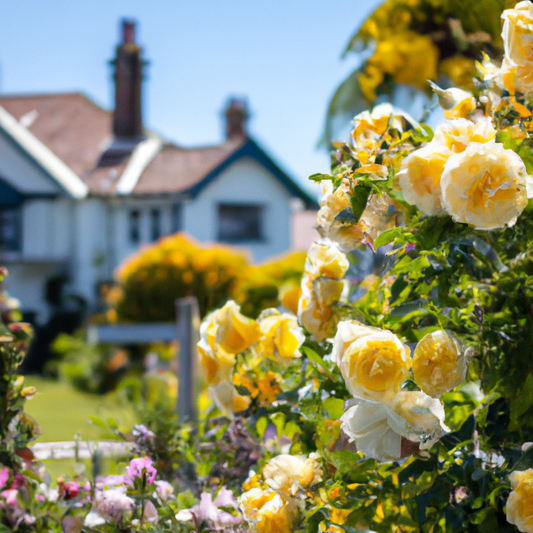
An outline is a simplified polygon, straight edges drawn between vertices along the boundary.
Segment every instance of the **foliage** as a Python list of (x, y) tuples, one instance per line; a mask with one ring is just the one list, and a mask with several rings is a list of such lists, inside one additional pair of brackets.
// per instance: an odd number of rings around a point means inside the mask
[(260, 265), (251, 265), (245, 275), (240, 279), (234, 295), (235, 300), (239, 302), (244, 313), (248, 316), (257, 317), (261, 311), (270, 307), (277, 307), (281, 303), (291, 311), (296, 312), (297, 304), (300, 294), (300, 283), (303, 272), (306, 255), (304, 252), (294, 252)]
[(118, 288), (108, 295), (108, 299), (121, 320), (147, 322), (170, 321), (175, 319), (175, 299), (193, 295), (198, 299), (201, 315), (223, 302), (232, 292), (238, 280), (248, 265), (244, 252), (232, 247), (220, 245), (202, 246), (183, 234), (179, 233), (173, 236), (163, 238), (155, 244), (145, 247), (126, 261), (119, 269), (117, 273)]
[(0, 463), (16, 469), (22, 469), (29, 452), (28, 445), (39, 431), (39, 426), (23, 411), (26, 398), (33, 396), (36, 390), (32, 387), (24, 387), (24, 378), (16, 373), (28, 348), (31, 337), (31, 329), (28, 324), (20, 322), (20, 314), (16, 308), (17, 302), (10, 300), (3, 290), (3, 283), (8, 271), (3, 267), (0, 271), (0, 361), (1, 365), (0, 374)]
[(129, 355), (125, 350), (103, 345), (90, 345), (82, 337), (82, 332), (78, 331), (75, 335), (59, 334), (52, 346), (53, 351), (57, 356), (47, 363), (46, 370), (48, 374), (69, 382), (80, 391), (103, 394), (114, 390), (129, 363)]
[[(505, 56), (501, 68), (484, 59), (472, 93), (457, 89), (438, 91), (447, 120), (433, 131), (386, 106), (356, 116), (350, 141), (336, 144), (330, 175), (316, 174), (310, 178), (324, 185), (324, 196), (317, 220), (322, 238), (311, 246), (305, 264), (297, 316), (271, 308), (250, 319), (233, 300), (205, 316), (200, 328), (198, 353), (212, 403), (198, 425), (178, 421), (164, 402), (144, 411), (145, 424), (125, 435), (114, 420), (91, 419), (111, 437), (130, 442), (133, 457), (123, 477), (97, 480), (81, 497), (80, 487), (60, 481), (61, 504), (51, 504), (50, 485), (38, 486), (44, 498), (34, 498), (37, 480), (28, 473), (24, 483), (8, 468), (0, 472), (0, 481), (12, 488), (0, 493), (2, 520), (23, 530), (66, 530), (65, 517), (73, 517), (68, 530), (109, 531), (238, 531), (265, 532), (490, 533), (532, 532), (533, 486), (533, 332), (533, 147), (533, 77), (528, 48), (533, 25), (533, 3), (523, 2), (504, 16)], [(386, 252), (381, 269), (360, 283), (351, 278), (350, 253), (365, 247)], [(160, 474), (180, 493), (174, 498), (170, 486), (154, 483)], [(76, 505), (64, 505), (72, 495)]]
[(510, 0), (386, 0), (367, 18), (350, 40), (343, 55), (358, 54), (362, 59), (359, 65), (337, 89), (329, 105), (325, 139), (329, 142), (334, 139), (338, 129), (345, 126), (354, 115), (373, 106), (377, 98), (391, 100), (399, 84), (404, 84), (429, 95), (426, 80), (438, 81), (447, 86), (451, 85), (467, 89), (472, 89), (472, 79), (476, 72), (475, 61), (480, 59), (483, 51), (497, 60), (501, 60), (503, 49), (500, 33), (500, 15), (502, 10), (515, 4)]

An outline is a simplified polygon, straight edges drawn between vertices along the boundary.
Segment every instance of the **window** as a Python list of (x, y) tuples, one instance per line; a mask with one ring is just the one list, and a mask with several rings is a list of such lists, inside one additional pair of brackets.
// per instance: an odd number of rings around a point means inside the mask
[(183, 208), (181, 203), (173, 204), (172, 210), (171, 233), (175, 233), (182, 230), (182, 226)]
[(129, 214), (129, 239), (131, 244), (140, 244), (140, 212), (137, 210), (131, 210)]
[(263, 240), (263, 234), (262, 219), (263, 207), (259, 205), (245, 204), (220, 204), (218, 211), (218, 240), (223, 241), (230, 242), (259, 241)]
[(2, 208), (0, 211), (0, 251), (21, 251), (21, 212), (19, 208)]
[(152, 242), (158, 240), (161, 236), (161, 216), (159, 208), (153, 208), (150, 212), (151, 230), (150, 234)]

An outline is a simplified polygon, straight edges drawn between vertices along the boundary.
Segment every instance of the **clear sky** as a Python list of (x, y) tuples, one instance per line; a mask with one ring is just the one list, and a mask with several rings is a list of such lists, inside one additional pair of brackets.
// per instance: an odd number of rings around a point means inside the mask
[(334, 90), (358, 61), (352, 56), (341, 61), (341, 52), (356, 28), (382, 0), (118, 0), (0, 0), (0, 92), (4, 94), (82, 91), (105, 108), (113, 107), (110, 61), (119, 39), (119, 22), (122, 16), (138, 20), (137, 39), (150, 63), (143, 97), (144, 125), (183, 146), (205, 145), (219, 142), (222, 138), (221, 110), (229, 95), (247, 97), (252, 114), (249, 131), (288, 172), (305, 185), (311, 173), (328, 171), (329, 154), (315, 149), (323, 127), (327, 103)]

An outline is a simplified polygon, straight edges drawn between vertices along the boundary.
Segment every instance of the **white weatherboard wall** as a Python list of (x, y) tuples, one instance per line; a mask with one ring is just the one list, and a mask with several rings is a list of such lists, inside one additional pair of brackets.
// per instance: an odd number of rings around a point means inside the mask
[(0, 130), (0, 176), (8, 183), (22, 193), (58, 193), (62, 189), (32, 161), (22, 149), (14, 144), (5, 133)]
[[(165, 198), (151, 199), (129, 199), (118, 199), (110, 204), (110, 220), (112, 220), (112, 227), (113, 257), (111, 261), (112, 265), (111, 270), (115, 269), (118, 266), (127, 258), (138, 251), (141, 246), (152, 244), (151, 235), (151, 211), (154, 207), (160, 211), (160, 224), (161, 236), (170, 235), (172, 227), (172, 217), (173, 207), (176, 202)], [(139, 244), (135, 244), (130, 241), (130, 226), (129, 221), (131, 210), (136, 210), (139, 212), (140, 240)]]
[(219, 203), (254, 204), (263, 205), (263, 231), (265, 239), (261, 242), (240, 242), (235, 244), (249, 249), (254, 261), (261, 261), (289, 250), (291, 246), (291, 208), (290, 204), (291, 196), (282, 184), (266, 169), (251, 158), (242, 158), (231, 165), (206, 186), (194, 200), (186, 202), (184, 206), (183, 230), (202, 242), (216, 241), (218, 236), (218, 207)]
[(73, 285), (73, 290), (91, 302), (95, 302), (97, 282), (106, 278), (107, 265), (106, 264), (108, 231), (106, 202), (100, 199), (94, 198), (89, 198), (77, 202), (74, 220), (74, 226), (75, 230), (73, 246), (73, 260), (71, 266), (71, 270)]
[(38, 322), (45, 322), (48, 318), (49, 309), (44, 297), (45, 283), (47, 279), (54, 275), (69, 272), (71, 245), (73, 234), (73, 227), (72, 223), (74, 206), (74, 201), (66, 197), (60, 197), (52, 199), (43, 199), (27, 200), (22, 207), (22, 252), (5, 253), (1, 258), (0, 262), (7, 266), (9, 273), (6, 283), (6, 288), (10, 295), (20, 300), (22, 309), (36, 311)]
[(24, 202), (22, 210), (22, 259), (36, 261), (42, 260), (47, 261), (67, 261), (70, 256), (73, 231), (72, 222), (74, 205), (74, 201), (65, 197), (60, 197), (56, 199), (37, 199)]

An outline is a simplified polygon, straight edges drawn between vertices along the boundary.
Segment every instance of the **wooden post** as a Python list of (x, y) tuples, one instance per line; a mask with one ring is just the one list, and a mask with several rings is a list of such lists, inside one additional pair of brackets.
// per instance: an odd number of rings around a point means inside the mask
[(199, 317), (198, 303), (196, 297), (187, 297), (176, 300), (176, 335), (179, 342), (178, 398), (177, 405), (177, 413), (182, 421), (196, 421), (197, 417), (197, 410), (195, 389), (196, 371), (195, 373), (197, 354), (196, 342), (198, 343)]

